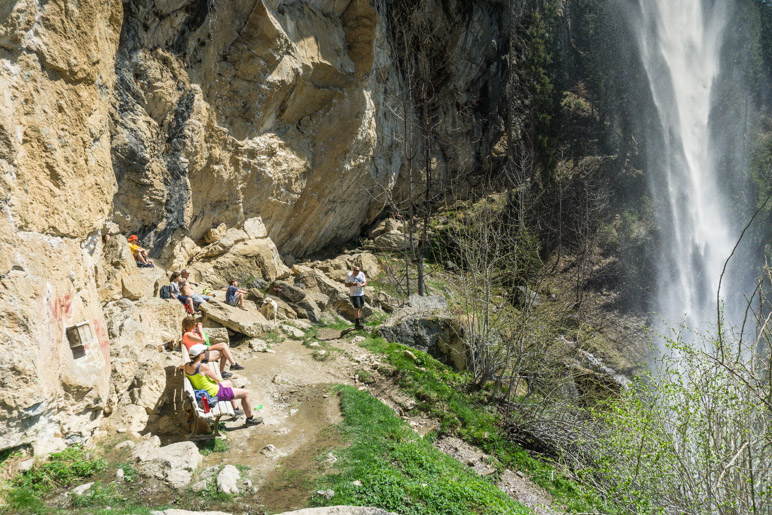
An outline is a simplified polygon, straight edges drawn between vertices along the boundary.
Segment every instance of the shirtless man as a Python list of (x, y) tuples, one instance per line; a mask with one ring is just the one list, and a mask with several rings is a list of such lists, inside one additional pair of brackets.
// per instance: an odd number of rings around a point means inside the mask
[(197, 310), (199, 305), (212, 299), (213, 296), (198, 294), (194, 292), (192, 285), (189, 281), (182, 280), (182, 275), (179, 280), (179, 285), (181, 293), (177, 298), (182, 302), (189, 305), (193, 304), (195, 309)]
[(180, 282), (187, 282), (191, 287), (190, 292), (191, 292), (190, 296), (195, 304), (197, 306), (214, 298), (214, 295), (205, 295), (196, 293), (192, 288), (196, 284), (189, 280), (190, 273), (187, 269), (183, 269), (180, 273)]

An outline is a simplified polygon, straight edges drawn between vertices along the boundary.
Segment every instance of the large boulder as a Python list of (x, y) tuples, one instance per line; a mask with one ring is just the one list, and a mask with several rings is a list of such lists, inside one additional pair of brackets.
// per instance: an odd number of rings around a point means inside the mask
[(308, 266), (321, 271), (334, 282), (339, 283), (343, 283), (347, 275), (355, 265), (359, 266), (365, 274), (368, 280), (377, 277), (380, 273), (380, 267), (377, 258), (374, 254), (367, 252), (340, 255), (332, 259), (308, 263)]
[[(276, 247), (270, 238), (244, 240), (235, 244), (230, 250), (215, 259), (195, 264), (193, 268), (199, 270), (203, 281), (217, 288), (227, 286), (229, 278), (234, 277), (239, 278), (245, 285), (251, 278), (258, 277), (269, 281), (290, 276), (290, 269), (283, 263)], [(213, 245), (220, 245), (220, 241)]]
[(448, 310), (446, 298), (438, 296), (422, 297), (415, 295), (409, 298), (405, 306), (395, 311), (378, 329), (378, 334), (387, 340), (402, 343), (428, 353), (436, 358), (453, 365), (456, 369), (461, 370), (466, 369), (466, 353), (463, 335), (463, 327), (457, 323), (452, 315)]
[(204, 235), (204, 242), (207, 244), (212, 244), (216, 242), (222, 238), (225, 234), (227, 228), (226, 224), (222, 223), (218, 225), (207, 230), (207, 231)]
[(107, 427), (137, 431), (145, 430), (152, 416), (160, 416), (162, 409), (172, 399), (167, 399), (168, 377), (179, 363), (180, 355), (159, 350), (159, 346), (180, 338), (180, 323), (185, 314), (180, 303), (175, 300), (166, 300), (158, 298), (146, 298), (135, 302), (124, 299), (107, 304), (104, 308), (107, 325), (107, 335), (111, 342), (110, 353), (111, 377), (107, 411), (109, 415), (102, 423), (103, 427)]
[(381, 252), (389, 252), (400, 251), (408, 248), (409, 241), (406, 235), (400, 231), (389, 231), (381, 234), (374, 238), (372, 245), (375, 250)]
[(298, 315), (298, 318), (304, 318), (316, 323), (321, 320), (321, 313), (329, 301), (329, 297), (318, 291), (304, 289), (302, 284), (298, 286), (285, 281), (275, 281), (272, 285), (270, 291), (272, 294), (286, 301)]
[(226, 231), (212, 243), (203, 248), (195, 258), (196, 259), (201, 259), (219, 256), (225, 253), (238, 243), (250, 239), (247, 233), (241, 229), (231, 228)]
[(243, 229), (246, 233), (250, 239), (259, 239), (266, 238), (268, 235), (266, 228), (261, 217), (258, 216), (245, 220), (243, 225)]
[(251, 338), (259, 337), (263, 334), (272, 330), (273, 326), (271, 322), (267, 321), (252, 302), (244, 302), (245, 309), (229, 305), (224, 302), (216, 300), (213, 300), (201, 305), (200, 308), (205, 314), (206, 319), (210, 319), (234, 331), (245, 335)]
[(177, 229), (169, 237), (160, 254), (159, 261), (170, 270), (174, 271), (178, 271), (186, 267), (189, 262), (201, 251), (200, 247), (189, 236), (185, 230)]
[(203, 458), (195, 443), (189, 441), (176, 443), (161, 447), (157, 437), (153, 437), (139, 443), (134, 449), (131, 455), (141, 476), (152, 477), (165, 481), (173, 488), (178, 489), (185, 487), (190, 483), (193, 471), (200, 465)]

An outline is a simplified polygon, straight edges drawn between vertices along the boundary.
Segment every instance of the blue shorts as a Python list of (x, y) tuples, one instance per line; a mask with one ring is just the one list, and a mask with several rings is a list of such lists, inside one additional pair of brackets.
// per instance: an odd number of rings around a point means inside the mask
[(195, 294), (190, 297), (192, 298), (194, 303), (197, 304), (202, 304), (200, 303), (206, 302), (212, 299), (213, 297), (205, 295), (197, 294)]

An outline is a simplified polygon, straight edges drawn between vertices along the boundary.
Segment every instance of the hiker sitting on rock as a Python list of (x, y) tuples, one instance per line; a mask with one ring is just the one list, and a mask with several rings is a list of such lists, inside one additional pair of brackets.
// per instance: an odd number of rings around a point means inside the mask
[(215, 297), (207, 295), (196, 294), (193, 289), (191, 283), (182, 279), (182, 275), (177, 281), (179, 281), (180, 294), (177, 298), (186, 305), (190, 302), (194, 305), (194, 310), (197, 310), (201, 304), (210, 300)]
[(241, 405), (246, 416), (246, 425), (257, 425), (262, 423), (262, 418), (253, 416), (250, 395), (248, 390), (241, 388), (234, 388), (231, 381), (219, 381), (211, 367), (203, 361), (208, 351), (204, 344), (197, 344), (190, 347), (188, 351), (191, 361), (181, 367), (195, 390), (206, 390), (210, 396), (217, 397), (218, 401), (230, 401), (237, 415), (240, 415), (235, 400), (241, 400)]
[(347, 274), (345, 281), (345, 286), (349, 288), (350, 294), (350, 299), (355, 311), (355, 329), (363, 329), (361, 318), (362, 318), (362, 309), (364, 305), (364, 288), (367, 284), (365, 275), (361, 270), (359, 266), (354, 266), (349, 274)]
[(229, 286), (226, 293), (226, 303), (232, 306), (237, 306), (243, 309), (247, 309), (244, 306), (244, 298), (247, 293), (247, 290), (241, 289), (239, 287), (239, 283), (234, 277), (229, 280)]
[(191, 313), (195, 312), (195, 307), (192, 298), (188, 297), (182, 295), (180, 289), (180, 282), (181, 277), (180, 272), (173, 272), (170, 278), (170, 295), (174, 298), (187, 305)]
[(185, 294), (183, 290), (183, 295), (190, 296), (193, 300), (194, 304), (197, 306), (214, 298), (214, 294), (211, 295), (195, 293), (192, 287), (197, 285), (190, 280), (190, 273), (187, 269), (183, 269), (180, 273), (180, 281), (181, 285), (184, 282), (190, 285), (190, 294)]
[(228, 344), (223, 342), (212, 345), (209, 344), (209, 339), (204, 330), (201, 323), (198, 323), (194, 317), (184, 317), (182, 324), (182, 328), (183, 332), (182, 341), (189, 352), (194, 345), (201, 344), (205, 345), (206, 354), (203, 358), (205, 362), (211, 362), (220, 360), (220, 371), (223, 378), (233, 377), (231, 373), (225, 371), (225, 366), (229, 361), (231, 364), (231, 370), (242, 370), (245, 368), (237, 363), (234, 358)]
[(137, 235), (131, 235), (128, 239), (128, 244), (134, 258), (138, 267), (154, 267), (154, 262), (150, 258), (149, 260), (147, 250), (143, 248), (138, 245), (138, 239)]

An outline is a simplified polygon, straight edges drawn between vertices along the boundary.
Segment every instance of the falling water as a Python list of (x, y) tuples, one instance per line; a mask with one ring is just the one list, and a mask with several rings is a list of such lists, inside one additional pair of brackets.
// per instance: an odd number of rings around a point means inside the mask
[(690, 328), (705, 328), (707, 323), (716, 322), (716, 293), (723, 266), (734, 245), (734, 235), (725, 211), (725, 200), (718, 185), (709, 129), (713, 87), (720, 70), (720, 54), (726, 18), (722, 1), (698, 0), (638, 0), (642, 18), (636, 23), (642, 58), (661, 125), (663, 146), (651, 152), (651, 162), (656, 165), (652, 187), (662, 236), (657, 278), (657, 311), (671, 327), (684, 320)]

